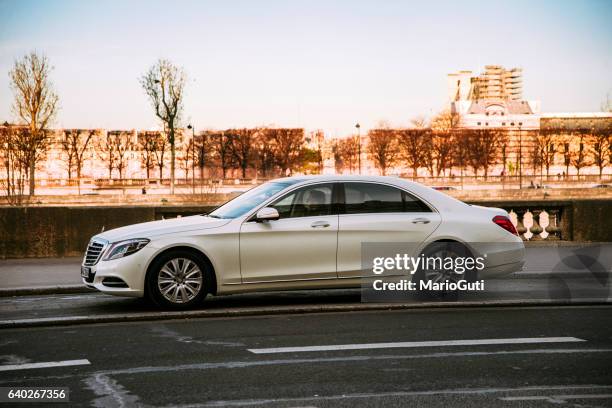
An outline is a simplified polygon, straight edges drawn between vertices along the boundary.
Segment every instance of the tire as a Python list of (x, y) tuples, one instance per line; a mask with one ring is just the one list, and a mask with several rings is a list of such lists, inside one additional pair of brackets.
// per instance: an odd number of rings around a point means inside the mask
[(182, 310), (192, 308), (203, 300), (209, 291), (212, 281), (211, 277), (212, 271), (203, 256), (189, 250), (177, 249), (164, 253), (153, 261), (149, 268), (147, 275), (147, 292), (152, 301), (160, 307), (165, 309)]
[[(469, 282), (473, 282), (477, 280), (477, 270), (468, 271), (464, 274), (460, 275), (453, 273), (445, 273), (435, 270), (426, 270), (420, 267), (414, 274), (413, 279), (419, 289), (417, 292), (420, 300), (426, 300), (457, 301), (459, 294), (459, 290), (438, 291), (434, 290), (420, 289), (421, 282), (432, 280), (435, 282), (454, 281), (464, 279)], [(424, 258), (433, 256), (444, 257), (472, 257), (471, 251), (462, 244), (457, 242), (436, 242), (429, 245), (421, 254)]]

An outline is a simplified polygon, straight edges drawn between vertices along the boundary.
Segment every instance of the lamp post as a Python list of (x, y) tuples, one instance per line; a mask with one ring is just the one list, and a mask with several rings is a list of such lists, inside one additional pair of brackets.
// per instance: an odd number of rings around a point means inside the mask
[(522, 189), (522, 134), (521, 130), (522, 122), (518, 122), (519, 140), (519, 189)]
[(360, 127), (361, 127), (359, 123), (358, 122), (355, 126), (356, 130), (357, 128), (358, 149), (358, 161), (359, 173), (361, 176), (361, 144), (360, 131)]
[(192, 194), (195, 194), (195, 128), (190, 124), (186, 127), (192, 131), (191, 149), (192, 163)]

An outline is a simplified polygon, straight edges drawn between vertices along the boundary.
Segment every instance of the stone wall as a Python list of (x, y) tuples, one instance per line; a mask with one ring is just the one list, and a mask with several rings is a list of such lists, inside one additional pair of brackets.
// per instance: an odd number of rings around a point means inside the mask
[[(204, 213), (211, 210), (213, 206), (165, 206), (58, 207), (38, 207), (22, 208), (0, 207), (0, 259), (15, 258), (81, 256), (90, 237), (101, 231), (136, 223), (168, 218)], [(471, 201), (480, 205), (499, 207), (517, 212), (524, 210), (533, 211), (556, 209), (560, 211), (560, 238), (564, 240), (604, 242), (612, 242), (612, 200), (557, 200)]]
[(82, 255), (89, 240), (92, 236), (102, 231), (127, 225), (165, 218), (172, 218), (178, 215), (190, 215), (208, 212), (213, 207), (174, 207), (170, 206), (158, 207), (147, 207), (143, 206), (131, 207), (38, 207), (22, 208), (0, 207), (0, 258), (58, 257)]

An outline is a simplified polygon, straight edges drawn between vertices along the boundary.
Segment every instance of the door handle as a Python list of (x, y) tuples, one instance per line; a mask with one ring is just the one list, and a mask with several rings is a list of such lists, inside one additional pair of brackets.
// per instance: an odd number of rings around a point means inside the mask
[(430, 220), (426, 218), (417, 218), (412, 221), (413, 224), (426, 224), (430, 223)]
[(325, 228), (330, 226), (329, 222), (325, 221), (316, 221), (311, 224), (312, 229), (313, 228)]

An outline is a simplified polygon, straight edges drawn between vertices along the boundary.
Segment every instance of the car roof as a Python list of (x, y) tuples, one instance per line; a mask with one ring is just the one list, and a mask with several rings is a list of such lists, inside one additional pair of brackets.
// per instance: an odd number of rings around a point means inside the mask
[(294, 176), (275, 179), (271, 181), (284, 182), (291, 182), (293, 183), (305, 181), (373, 181), (388, 182), (394, 180), (400, 180), (399, 177), (382, 176), (350, 175), (300, 175), (298, 176)]

